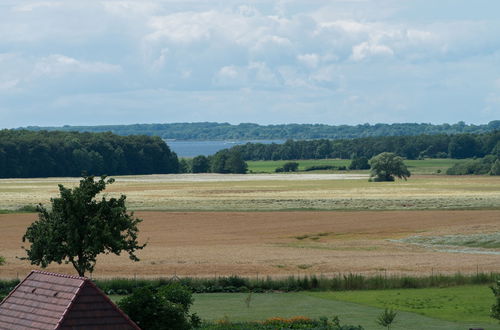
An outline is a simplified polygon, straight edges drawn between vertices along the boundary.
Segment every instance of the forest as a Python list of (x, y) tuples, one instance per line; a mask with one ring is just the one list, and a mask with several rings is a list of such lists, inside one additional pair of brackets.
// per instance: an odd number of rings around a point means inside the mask
[(236, 125), (225, 123), (204, 122), (190, 123), (141, 124), (123, 125), (79, 126), (47, 127), (29, 126), (27, 130), (51, 130), (90, 132), (110, 132), (120, 135), (138, 135), (158, 136), (164, 139), (187, 140), (250, 140), (323, 139), (347, 139), (378, 136), (393, 136), (447, 134), (472, 133), (484, 133), (500, 129), (500, 119), (481, 125), (467, 124), (460, 122), (453, 124), (442, 124), (438, 125), (427, 123), (402, 123), (386, 124), (380, 123), (372, 125), (368, 124), (352, 125), (300, 124), (260, 125), (252, 123), (243, 123)]
[(498, 156), (500, 152), (500, 131), (478, 134), (461, 134), (449, 135), (445, 134), (431, 135), (405, 136), (368, 137), (364, 138), (332, 140), (325, 139), (311, 140), (288, 140), (283, 144), (277, 144), (249, 143), (232, 147), (231, 150), (240, 153), (244, 160), (287, 160), (337, 158), (348, 159), (358, 157), (370, 158), (382, 152), (391, 152), (408, 159), (431, 158), (453, 158), (457, 159), (481, 157), (491, 154)]
[(83, 172), (95, 175), (107, 174), (112, 175), (146, 174), (161, 173), (178, 173), (178, 158), (161, 138), (141, 135), (133, 136), (121, 136), (110, 133), (94, 133), (33, 131), (21, 130), (0, 130), (0, 178), (7, 178), (46, 177), (57, 176), (80, 176)]

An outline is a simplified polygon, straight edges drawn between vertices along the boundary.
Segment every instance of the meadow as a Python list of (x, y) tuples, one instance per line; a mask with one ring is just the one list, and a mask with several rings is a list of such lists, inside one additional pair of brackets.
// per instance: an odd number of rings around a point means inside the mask
[[(204, 174), (125, 176), (116, 177), (116, 182), (107, 189), (107, 195), (112, 196), (126, 193), (128, 206), (131, 210), (185, 211), (275, 211), (298, 210), (387, 210), (498, 209), (500, 205), (500, 176), (457, 176), (435, 175), (414, 175), (407, 181), (385, 182), (368, 182), (368, 174), (294, 173), (292, 174), (254, 174), (238, 175)], [(58, 195), (58, 183), (70, 187), (78, 183), (78, 178), (49, 178), (45, 179), (0, 179), (0, 209), (13, 211), (33, 206), (38, 203), (49, 204), (50, 198)]]
[[(404, 162), (412, 174), (436, 174), (445, 173), (447, 169), (451, 167), (456, 163), (463, 162), (467, 160), (443, 158), (445, 159), (404, 160)], [(313, 159), (311, 160), (295, 160), (299, 164), (298, 171), (305, 171), (308, 167), (317, 166), (331, 166), (340, 167), (345, 166), (347, 169), (352, 161), (345, 159)], [(249, 171), (252, 173), (274, 173), (276, 168), (282, 167), (286, 163), (291, 161), (279, 160), (277, 161), (247, 161)], [(321, 172), (342, 173), (347, 171), (330, 170)], [(349, 171), (347, 172), (362, 173), (370, 173), (366, 170), (364, 171)]]
[[(302, 316), (314, 318), (339, 316), (342, 323), (361, 325), (366, 329), (382, 329), (375, 322), (378, 315), (386, 308), (393, 308), (398, 313), (392, 329), (418, 330), (423, 329), (448, 330), (464, 329), (481, 327), (485, 329), (500, 329), (499, 322), (489, 317), (489, 310), (494, 300), (490, 289), (484, 284), (441, 288), (349, 291), (306, 291), (287, 293), (228, 293), (194, 294), (194, 303), (192, 310), (205, 320), (218, 322), (218, 320), (236, 322), (263, 320), (273, 317), (289, 318), (295, 316)], [(112, 300), (119, 301), (123, 296), (112, 296)]]

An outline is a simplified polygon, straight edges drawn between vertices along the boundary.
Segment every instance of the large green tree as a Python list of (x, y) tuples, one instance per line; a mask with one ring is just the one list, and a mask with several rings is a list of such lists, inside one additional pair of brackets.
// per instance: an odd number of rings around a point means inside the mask
[(406, 180), (411, 174), (404, 163), (402, 158), (393, 153), (388, 152), (384, 152), (377, 155), (370, 159), (371, 172), (371, 176), (373, 181), (394, 181), (396, 177)]
[(72, 264), (80, 276), (85, 276), (85, 272), (93, 272), (97, 256), (103, 253), (113, 253), (118, 255), (123, 251), (127, 252), (131, 260), (139, 261), (135, 253), (146, 245), (137, 244), (138, 225), (142, 220), (134, 217), (132, 213), (128, 213), (125, 204), (126, 196), (122, 195), (118, 198), (107, 198), (103, 196), (98, 200), (95, 196), (105, 190), (107, 184), (113, 183), (114, 179), (103, 176), (96, 180), (91, 176), (84, 176), (81, 180), (79, 186), (72, 189), (59, 185), (60, 197), (51, 199), (51, 208), (47, 209), (41, 204), (37, 207), (39, 219), (29, 226), (22, 240), (30, 243), (29, 247), (25, 249), (27, 253), (27, 259), (33, 264), (39, 265), (45, 269), (51, 262)]

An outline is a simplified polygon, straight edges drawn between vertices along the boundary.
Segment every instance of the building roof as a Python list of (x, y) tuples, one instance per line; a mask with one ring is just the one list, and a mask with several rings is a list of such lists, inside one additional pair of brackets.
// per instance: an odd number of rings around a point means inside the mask
[(141, 329), (132, 321), (99, 289), (87, 278), (40, 271), (32, 271), (0, 304), (0, 329), (14, 330), (21, 329), (42, 329), (46, 330), (73, 329), (102, 330)]

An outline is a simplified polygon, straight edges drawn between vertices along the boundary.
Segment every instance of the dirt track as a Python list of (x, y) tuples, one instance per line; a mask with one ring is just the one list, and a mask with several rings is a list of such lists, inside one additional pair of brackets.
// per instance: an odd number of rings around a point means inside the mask
[[(500, 232), (500, 210), (486, 211), (397, 211), (355, 212), (257, 212), (253, 213), (237, 212), (136, 212), (144, 221), (140, 226), (142, 242), (148, 240), (148, 246), (139, 254), (141, 261), (137, 263), (132, 262), (125, 256), (103, 256), (99, 258), (94, 276), (155, 276), (188, 275), (205, 276), (237, 274), (250, 276), (261, 275), (279, 275), (312, 273), (323, 274), (354, 272), (374, 274), (378, 272), (420, 274), (435, 272), (451, 272), (500, 271), (500, 255), (488, 255), (438, 252), (420, 247), (387, 241), (414, 235), (435, 235)], [(36, 218), (36, 214), (0, 214), (0, 227), (2, 234), (0, 245), (0, 254), (6, 257), (8, 263), (0, 268), (0, 278), (22, 276), (34, 267), (15, 257), (25, 255), (21, 247), (21, 238), (27, 227)], [(71, 267), (55, 265), (47, 270), (74, 273)]]

